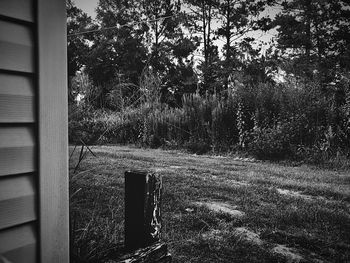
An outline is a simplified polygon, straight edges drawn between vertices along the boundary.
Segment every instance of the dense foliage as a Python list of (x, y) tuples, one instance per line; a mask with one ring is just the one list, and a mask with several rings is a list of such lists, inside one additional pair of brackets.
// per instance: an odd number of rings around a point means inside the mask
[[(345, 1), (317, 0), (270, 1), (266, 0), (226, 1), (213, 0), (161, 1), (115, 1), (99, 0), (96, 20), (92, 20), (71, 2), (67, 1), (70, 92), (74, 98), (84, 98), (78, 103), (70, 100), (70, 142), (83, 140), (88, 143), (133, 143), (153, 147), (182, 147), (198, 153), (212, 151), (239, 151), (251, 154), (261, 159), (291, 159), (325, 162), (333, 159), (350, 158), (350, 60), (349, 3)], [(259, 41), (258, 36), (275, 29), (275, 41), (268, 44)], [(76, 31), (89, 31), (89, 33), (75, 35)]]

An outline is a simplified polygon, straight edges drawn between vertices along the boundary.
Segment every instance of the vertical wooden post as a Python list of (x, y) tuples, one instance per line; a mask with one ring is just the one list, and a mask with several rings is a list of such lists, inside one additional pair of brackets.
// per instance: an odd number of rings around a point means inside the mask
[(67, 131), (68, 127), (67, 84), (67, 47), (66, 24), (66, 10), (65, 1), (59, 0), (36, 0), (37, 7), (38, 35), (38, 48), (37, 52), (38, 58), (38, 114), (39, 148), (38, 164), (39, 176), (39, 199), (40, 263), (65, 263), (69, 262), (69, 218), (68, 167), (68, 135)]
[(161, 220), (160, 209), (160, 201), (162, 184), (160, 176), (154, 173), (150, 173), (145, 171), (127, 171), (125, 174), (125, 247), (127, 250), (131, 250), (145, 247), (155, 242), (159, 241), (160, 237)]

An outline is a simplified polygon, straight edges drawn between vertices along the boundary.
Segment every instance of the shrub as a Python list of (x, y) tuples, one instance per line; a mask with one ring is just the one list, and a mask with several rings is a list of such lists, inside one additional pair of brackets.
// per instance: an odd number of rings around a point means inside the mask
[(184, 146), (188, 150), (192, 153), (199, 154), (204, 154), (210, 151), (211, 150), (211, 146), (206, 142), (204, 140), (192, 139), (190, 141), (186, 142)]
[(69, 139), (70, 143), (79, 143), (81, 139), (88, 144), (111, 143), (135, 143), (139, 140), (139, 136), (141, 127), (142, 114), (139, 109), (130, 109), (122, 113), (102, 110), (98, 110), (91, 108), (78, 107), (75, 111), (76, 112), (69, 117)]
[(282, 159), (290, 155), (291, 151), (288, 136), (283, 130), (281, 125), (277, 125), (276, 127), (270, 128), (257, 128), (252, 131), (249, 135), (250, 139), (249, 141), (248, 148), (249, 152), (259, 159), (274, 159), (272, 160)]
[(69, 123), (68, 127), (69, 143), (80, 143), (80, 139), (89, 144), (94, 141), (95, 141), (103, 134), (106, 124), (102, 121), (100, 119), (101, 112), (93, 110), (91, 107), (86, 107), (83, 105), (71, 105), (69, 109)]

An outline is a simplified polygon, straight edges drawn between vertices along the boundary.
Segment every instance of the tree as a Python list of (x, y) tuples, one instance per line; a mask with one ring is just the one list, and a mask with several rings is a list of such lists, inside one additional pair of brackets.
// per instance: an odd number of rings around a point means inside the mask
[(322, 83), (327, 84), (335, 80), (339, 68), (344, 68), (349, 69), (350, 34), (349, 30), (350, 2), (343, 0), (336, 1), (326, 0), (295, 0), (291, 1), (284, 1), (280, 3), (282, 7), (282, 13), (277, 16), (274, 23), (277, 28), (278, 34), (277, 39), (279, 48), (283, 57), (290, 59), (293, 63), (286, 69), (300, 76), (310, 79), (320, 79)]
[(163, 44), (168, 41), (174, 40), (183, 34), (180, 27), (180, 20), (178, 16), (180, 9), (180, 5), (179, 1), (169, 0), (156, 0), (152, 1), (144, 0), (142, 2), (142, 14), (146, 19), (145, 24), (145, 28), (147, 28), (147, 36), (146, 43), (150, 44), (151, 51), (150, 58), (150, 63), (154, 68), (156, 70), (164, 69), (160, 62), (161, 56), (164, 56), (166, 54), (160, 54), (162, 51)]
[(265, 30), (269, 29), (268, 25), (271, 20), (267, 17), (257, 17), (264, 10), (267, 5), (271, 4), (270, 1), (242, 0), (225, 0), (219, 2), (218, 9), (218, 14), (221, 24), (216, 33), (220, 37), (225, 40), (224, 51), (225, 62), (223, 64), (224, 85), (227, 90), (229, 76), (233, 70), (240, 69), (247, 61), (243, 64), (241, 59), (242, 53), (249, 54), (254, 57), (258, 57), (260, 49), (257, 51), (253, 49), (251, 44), (255, 39), (252, 37), (247, 37), (247, 33), (259, 30)]
[(349, 30), (350, 22), (350, 2), (346, 0), (330, 1), (332, 0), (295, 0), (279, 2), (283, 10), (276, 18), (274, 23), (277, 27), (278, 34), (277, 39), (277, 45), (284, 68), (288, 73), (292, 73), (296, 76), (300, 78), (306, 83), (319, 83), (318, 87), (320, 90), (320, 101), (322, 97), (328, 102), (327, 111), (327, 124), (329, 128), (325, 129), (324, 134), (328, 132), (334, 133), (336, 137), (334, 145), (344, 145), (341, 138), (346, 129), (343, 124), (342, 107), (346, 102), (345, 98), (347, 87), (342, 80), (350, 70), (350, 34)]
[(96, 90), (92, 93), (94, 97), (95, 106), (102, 107), (108, 107), (115, 109), (114, 103), (106, 103), (117, 93), (123, 97), (132, 96), (137, 90), (139, 83), (139, 78), (147, 60), (147, 50), (143, 43), (143, 35), (145, 30), (142, 24), (136, 23), (140, 18), (140, 6), (138, 1), (128, 0), (122, 1), (100, 0), (97, 7), (97, 14), (96, 19), (100, 29), (94, 33), (90, 52), (86, 69), (89, 75), (92, 79)]
[(76, 91), (74, 91), (71, 84), (71, 80), (75, 75), (77, 70), (81, 69), (83, 65), (86, 65), (87, 61), (87, 57), (90, 50), (89, 43), (89, 39), (91, 39), (91, 35), (87, 34), (76, 34), (76, 33), (85, 31), (93, 27), (91, 17), (90, 17), (80, 9), (76, 7), (72, 0), (66, 0), (67, 20), (67, 49), (68, 71), (68, 75), (69, 101), (73, 101)]
[[(146, 56), (146, 50), (142, 42), (142, 37), (144, 30), (140, 25), (134, 23), (139, 19), (140, 15), (137, 9), (137, 1), (129, 0), (122, 1), (100, 0), (97, 9), (96, 21), (100, 24), (101, 30), (95, 34), (93, 42), (91, 55), (89, 56), (90, 61), (88, 70), (95, 83), (98, 84), (120, 79), (124, 82), (130, 82), (136, 85), (138, 84), (138, 78), (145, 64)], [(112, 28), (106, 30), (103, 28)]]
[(166, 75), (164, 76), (162, 86), (165, 93), (163, 91), (162, 101), (167, 103), (172, 106), (180, 106), (182, 102), (182, 95), (186, 93), (193, 93), (196, 91), (198, 80), (196, 75), (194, 71), (194, 60), (192, 54), (198, 47), (198, 42), (189, 38), (182, 36), (173, 43), (168, 43), (169, 50), (168, 52), (171, 56), (168, 64), (167, 65)]
[(201, 39), (201, 43), (203, 47), (203, 60), (199, 67), (201, 70), (203, 75), (202, 86), (202, 92), (207, 90), (213, 93), (215, 84), (212, 82), (216, 80), (215, 73), (215, 69), (217, 66), (219, 60), (217, 46), (213, 42), (214, 32), (213, 28), (213, 23), (217, 16), (217, 12), (218, 0), (186, 0), (185, 2), (188, 4), (190, 12), (189, 15), (189, 24), (191, 24), (190, 30), (194, 31), (195, 33), (199, 32)]
[[(161, 101), (173, 104), (180, 101), (179, 97), (185, 92), (192, 91), (196, 83), (192, 82), (195, 80), (193, 68), (193, 58), (190, 54), (197, 48), (198, 38), (194, 37), (186, 37), (184, 33), (186, 19), (186, 15), (181, 10), (181, 2), (177, 0), (156, 0), (154, 1), (142, 0), (142, 15), (145, 19), (145, 28), (147, 28), (145, 41), (145, 45), (149, 47), (150, 51), (149, 56), (149, 66), (153, 68), (153, 73), (157, 75), (161, 81)], [(185, 73), (184, 77), (179, 73)]]

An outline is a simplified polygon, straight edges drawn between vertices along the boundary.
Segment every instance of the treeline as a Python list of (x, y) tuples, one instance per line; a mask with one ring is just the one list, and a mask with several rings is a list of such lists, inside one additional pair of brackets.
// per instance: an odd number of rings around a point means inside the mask
[[(82, 139), (88, 143), (136, 143), (154, 147), (184, 147), (198, 153), (210, 151), (244, 151), (263, 159), (276, 159), (289, 158), (321, 161), (350, 156), (350, 34), (349, 30), (350, 6), (346, 1), (314, 0), (269, 1), (239, 0), (210, 0), (122, 1), (100, 0), (96, 9), (97, 15), (94, 21), (72, 3), (67, 0), (70, 125), (70, 138), (72, 142)], [(270, 30), (276, 30), (274, 41), (263, 43), (257, 39)], [(75, 101), (78, 97), (82, 99), (78, 105)]]

